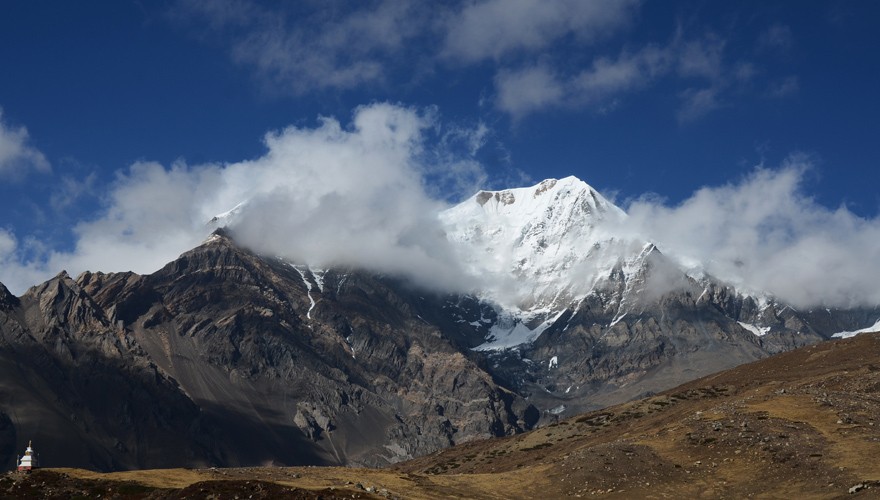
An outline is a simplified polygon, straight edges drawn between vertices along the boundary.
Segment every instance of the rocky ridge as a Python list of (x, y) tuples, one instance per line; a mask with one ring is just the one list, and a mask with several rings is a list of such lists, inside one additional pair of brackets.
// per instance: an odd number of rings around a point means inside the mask
[(99, 469), (138, 468), (170, 464), (236, 465), (260, 463), (384, 465), (472, 439), (511, 434), (530, 428), (537, 419), (537, 411), (516, 394), (498, 385), (473, 356), (418, 315), (433, 306), (405, 286), (354, 271), (313, 271), (276, 259), (264, 259), (238, 247), (220, 230), (207, 241), (152, 275), (85, 273), (74, 280), (64, 273), (17, 299), (6, 293), (0, 324), (3, 328), (3, 411), (10, 416), (12, 433), (3, 444), (5, 464), (11, 465), (18, 440), (26, 436), (60, 450), (76, 450), (42, 458), (48, 463), (77, 464)]
[(480, 193), (442, 215), (450, 236), (476, 273), (485, 273), (486, 288), (473, 294), (442, 294), (418, 288), (403, 278), (344, 268), (320, 269), (274, 257), (257, 255), (236, 243), (233, 232), (219, 229), (202, 244), (150, 275), (86, 272), (74, 279), (64, 273), (16, 298), (0, 285), (0, 458), (11, 467), (23, 440), (47, 441), (64, 451), (43, 460), (104, 470), (176, 465), (331, 464), (382, 466), (476, 439), (514, 434), (576, 414), (665, 390), (687, 380), (876, 324), (879, 308), (799, 311), (770, 297), (749, 295), (709, 275), (692, 276), (652, 243), (614, 235), (612, 228), (627, 216), (584, 183), (572, 178), (545, 181), (530, 188)]

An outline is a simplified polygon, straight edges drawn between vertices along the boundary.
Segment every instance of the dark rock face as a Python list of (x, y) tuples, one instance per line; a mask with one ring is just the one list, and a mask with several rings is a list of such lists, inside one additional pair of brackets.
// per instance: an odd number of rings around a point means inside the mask
[[(183, 465), (324, 464), (381, 465), (428, 453), (458, 442), (519, 432), (535, 424), (534, 411), (521, 397), (499, 386), (470, 353), (461, 349), (436, 326), (420, 318), (419, 312), (437, 310), (440, 298), (422, 296), (398, 283), (355, 272), (315, 272), (277, 260), (263, 259), (235, 246), (224, 236), (218, 235), (152, 275), (84, 273), (75, 281), (65, 274), (28, 291), (20, 300), (6, 293), (0, 307), (3, 345), (0, 354), (4, 398), (0, 411), (12, 411), (15, 434), (0, 439), (34, 440), (43, 444), (44, 465), (77, 465), (103, 469)], [(4, 441), (0, 450), (15, 449)]]
[(38, 446), (51, 443), (51, 448), (40, 452), (44, 465), (80, 464), (102, 469), (114, 469), (174, 463), (180, 465), (210, 460), (211, 454), (204, 444), (195, 439), (175, 456), (163, 452), (188, 437), (201, 421), (199, 409), (181, 393), (175, 381), (161, 372), (140, 347), (130, 332), (112, 325), (103, 311), (80, 286), (64, 272), (55, 278), (26, 292), (23, 297), (0, 310), (0, 375), (1, 411), (8, 416), (14, 430), (0, 433), (0, 463), (12, 462), (30, 438)]
[[(468, 296), (439, 296), (415, 289), (399, 280), (346, 269), (320, 271), (254, 255), (220, 233), (152, 275), (85, 273), (74, 280), (64, 273), (16, 298), (0, 285), (0, 463), (12, 464), (28, 439), (33, 439), (46, 466), (82, 466), (101, 470), (150, 467), (326, 464), (385, 465), (470, 440), (517, 433), (554, 418), (627, 400), (776, 352), (821, 340), (835, 332), (860, 328), (876, 320), (878, 309), (800, 312), (777, 304), (762, 304), (710, 279), (698, 282), (673, 269), (658, 251), (648, 252), (635, 278), (615, 270), (607, 285), (565, 311), (533, 343), (496, 353), (474, 351), (498, 317), (492, 306)], [(769, 333), (759, 337), (738, 323), (766, 325)]]

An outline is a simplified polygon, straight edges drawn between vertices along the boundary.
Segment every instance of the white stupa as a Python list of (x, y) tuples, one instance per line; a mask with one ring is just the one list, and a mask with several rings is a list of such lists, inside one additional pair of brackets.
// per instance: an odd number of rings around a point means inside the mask
[(29, 441), (28, 445), (25, 451), (25, 454), (20, 459), (18, 467), (18, 471), (30, 471), (38, 467), (37, 458), (32, 447), (31, 441)]

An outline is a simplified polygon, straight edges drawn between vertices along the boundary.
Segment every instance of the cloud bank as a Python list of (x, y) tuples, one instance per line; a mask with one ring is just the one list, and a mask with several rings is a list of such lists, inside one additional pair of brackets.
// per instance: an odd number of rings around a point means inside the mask
[[(280, 256), (317, 267), (348, 266), (409, 278), (421, 286), (448, 291), (465, 291), (494, 286), (464, 271), (459, 254), (447, 240), (437, 214), (446, 207), (449, 197), (470, 195), (486, 181), (485, 170), (473, 157), (490, 132), (483, 123), (471, 128), (442, 125), (436, 110), (381, 103), (356, 108), (348, 125), (324, 116), (314, 127), (289, 127), (265, 135), (266, 154), (251, 160), (225, 164), (189, 165), (181, 161), (169, 166), (141, 161), (116, 174), (98, 216), (74, 225), (75, 246), (69, 252), (46, 248), (38, 241), (0, 228), (0, 280), (17, 294), (65, 269), (73, 275), (85, 270), (152, 272), (204, 240), (211, 229), (208, 220), (244, 202), (230, 226), (240, 243), (260, 253)], [(880, 217), (860, 218), (843, 206), (832, 210), (819, 204), (803, 191), (805, 175), (816, 170), (807, 156), (794, 155), (776, 169), (761, 167), (739, 182), (717, 187), (704, 187), (674, 206), (648, 197), (630, 203), (626, 224), (615, 229), (620, 237), (651, 241), (686, 268), (713, 275), (750, 292), (767, 292), (796, 307), (880, 305)]]
[(457, 263), (436, 216), (446, 205), (428, 195), (424, 180), (447, 169), (459, 173), (458, 161), (445, 155), (435, 155), (425, 147), (423, 138), (438, 121), (430, 114), (420, 114), (411, 109), (383, 104), (360, 108), (356, 111), (351, 129), (342, 129), (336, 120), (324, 119), (320, 127), (310, 130), (291, 128), (266, 137), (270, 153), (256, 162), (228, 167), (225, 175), (234, 182), (226, 182), (224, 199), (248, 199), (232, 228), (237, 238), (261, 253), (286, 256), (320, 267), (343, 265), (406, 276), (425, 286), (447, 290), (460, 290), (466, 280)]
[[(332, 118), (322, 118), (315, 128), (291, 127), (265, 135), (266, 154), (253, 160), (227, 164), (190, 165), (180, 162), (167, 167), (154, 162), (138, 162), (118, 174), (99, 217), (75, 225), (76, 248), (69, 252), (35, 249), (33, 245), (0, 228), (0, 279), (16, 294), (64, 269), (74, 275), (84, 270), (152, 272), (201, 242), (211, 230), (207, 221), (246, 200), (232, 229), (240, 243), (262, 253), (273, 254), (317, 266), (354, 266), (378, 272), (405, 276), (433, 288), (462, 290), (466, 281), (453, 258), (435, 214), (447, 205), (429, 194), (426, 182), (471, 190), (486, 177), (482, 167), (464, 153), (478, 148), (486, 133), (485, 127), (444, 129), (434, 111), (381, 103), (356, 108), (349, 127)], [(25, 261), (23, 255), (36, 255)]]
[(832, 209), (822, 206), (803, 191), (805, 176), (815, 168), (809, 158), (802, 155), (793, 155), (776, 169), (759, 168), (739, 182), (718, 187), (704, 187), (678, 205), (669, 206), (661, 201), (646, 199), (636, 201), (629, 206), (628, 232), (653, 240), (664, 253), (676, 259), (687, 268), (704, 271), (752, 292), (767, 292), (796, 307), (845, 307), (880, 304), (880, 217), (859, 218), (844, 206)]

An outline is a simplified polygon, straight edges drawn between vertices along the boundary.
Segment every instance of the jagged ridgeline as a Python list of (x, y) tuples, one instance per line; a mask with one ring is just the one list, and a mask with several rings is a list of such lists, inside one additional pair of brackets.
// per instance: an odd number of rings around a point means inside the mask
[(548, 180), (529, 188), (481, 193), (440, 215), (450, 241), (486, 280), (486, 289), (464, 295), (426, 291), (403, 279), (352, 269), (322, 269), (248, 251), (222, 230), (152, 275), (84, 273), (75, 279), (63, 273), (17, 297), (0, 286), (0, 461), (12, 469), (19, 449), (30, 440), (39, 448), (43, 466), (76, 466), (103, 470), (184, 466), (279, 464), (382, 465), (430, 453), (457, 443), (521, 432), (556, 418), (626, 400), (773, 353), (870, 326), (880, 317), (878, 309), (799, 311), (765, 296), (749, 296), (709, 276), (691, 277), (650, 242), (621, 238), (606, 230), (626, 215), (580, 180)]

